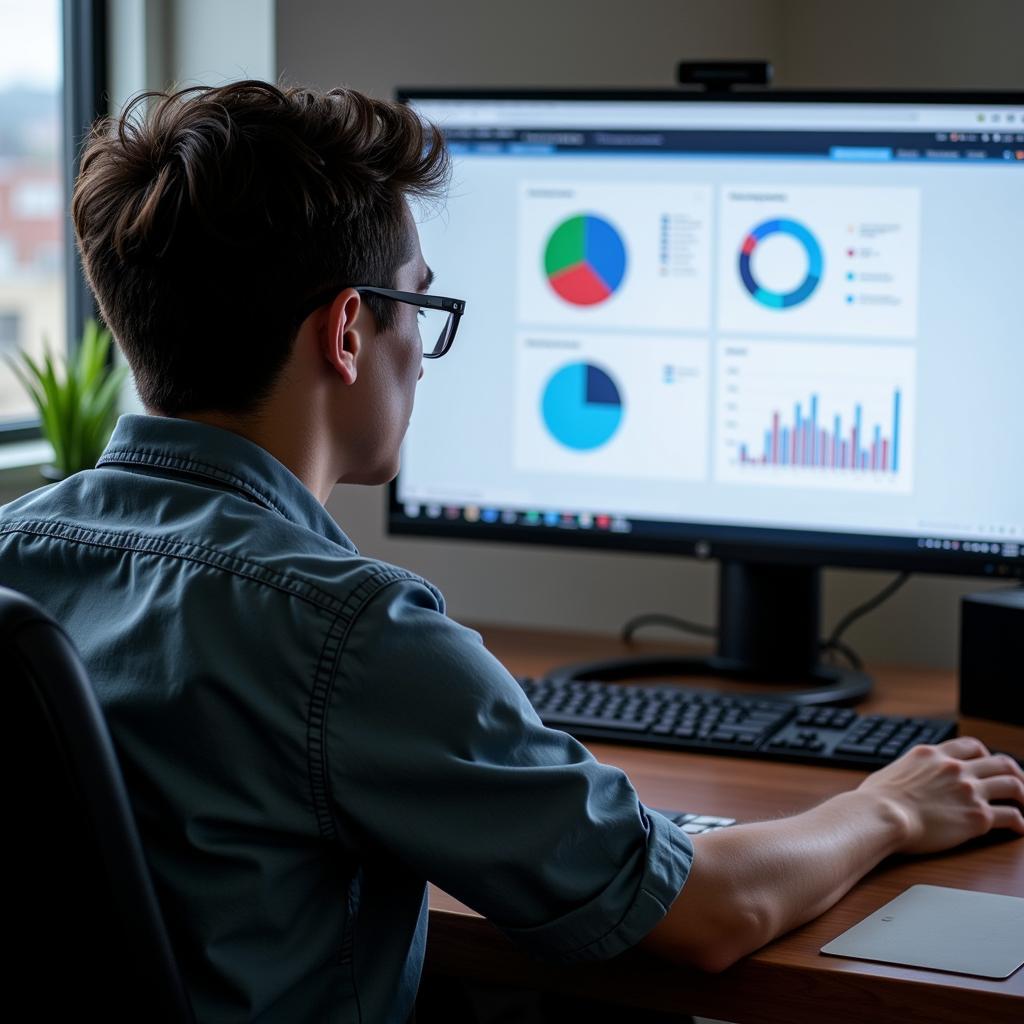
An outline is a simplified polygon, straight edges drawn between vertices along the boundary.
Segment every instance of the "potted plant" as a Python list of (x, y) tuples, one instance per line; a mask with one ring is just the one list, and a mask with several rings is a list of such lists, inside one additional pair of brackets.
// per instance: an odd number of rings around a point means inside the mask
[(92, 318), (86, 322), (80, 345), (73, 359), (64, 359), (63, 380), (58, 377), (54, 359), (47, 348), (40, 363), (23, 350), (17, 358), (7, 357), (7, 362), (29, 394), (39, 413), (42, 434), (54, 449), (54, 464), (41, 468), (46, 479), (59, 480), (81, 470), (94, 467), (109, 440), (117, 414), (117, 400), (128, 368), (110, 366), (109, 358), (112, 335)]

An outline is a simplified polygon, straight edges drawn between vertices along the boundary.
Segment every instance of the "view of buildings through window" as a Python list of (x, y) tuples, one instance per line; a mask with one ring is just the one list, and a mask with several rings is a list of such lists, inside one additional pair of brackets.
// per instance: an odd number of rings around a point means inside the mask
[(66, 351), (63, 264), (65, 201), (62, 174), (62, 52), (60, 0), (0, 0), (0, 427), (35, 418), (35, 409), (3, 357), (22, 349), (40, 357), (46, 342), (53, 353), (62, 355)]

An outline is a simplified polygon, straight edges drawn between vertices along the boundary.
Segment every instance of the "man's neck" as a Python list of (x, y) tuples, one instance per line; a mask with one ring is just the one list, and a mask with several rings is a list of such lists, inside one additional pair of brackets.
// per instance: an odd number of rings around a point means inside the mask
[(282, 429), (280, 424), (287, 421), (267, 409), (258, 414), (236, 415), (215, 411), (196, 413), (181, 413), (178, 418), (199, 422), (233, 432), (260, 446), (292, 472), (317, 499), (324, 506), (337, 479), (329, 465), (328, 454), (323, 444), (292, 421), (288, 428)]

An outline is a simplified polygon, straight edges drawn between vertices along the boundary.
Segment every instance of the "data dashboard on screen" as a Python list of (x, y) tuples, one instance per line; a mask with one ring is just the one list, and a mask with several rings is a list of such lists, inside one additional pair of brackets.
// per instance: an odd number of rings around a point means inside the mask
[(433, 291), (468, 301), (453, 351), (425, 369), (404, 451), (396, 495), (405, 517), (628, 531), (642, 524), (691, 524), (883, 537), (1016, 558), (1024, 544), (1024, 329), (1024, 107), (927, 104), (462, 97), (412, 99), (419, 114), (443, 127), (453, 158), (453, 178), (445, 204), (417, 208), (422, 251), (437, 276)]

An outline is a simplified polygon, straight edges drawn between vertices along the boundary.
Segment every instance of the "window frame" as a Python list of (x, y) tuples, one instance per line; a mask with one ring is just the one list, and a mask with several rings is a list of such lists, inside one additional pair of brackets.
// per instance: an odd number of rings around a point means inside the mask
[[(107, 113), (108, 96), (107, 77), (107, 0), (61, 0), (61, 27), (63, 58), (61, 152), (64, 216), (63, 263), (65, 294), (65, 323), (68, 357), (75, 354), (86, 320), (95, 314), (95, 303), (82, 271), (70, 218), (70, 196), (78, 172), (80, 153), (94, 119)], [(37, 418), (0, 423), (0, 445), (40, 439), (42, 435)]]

